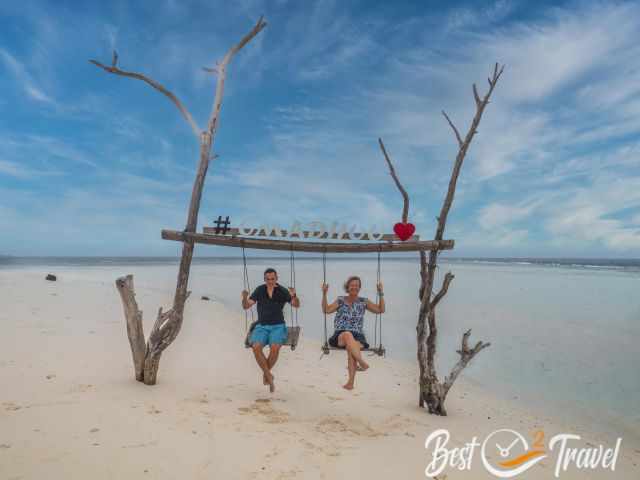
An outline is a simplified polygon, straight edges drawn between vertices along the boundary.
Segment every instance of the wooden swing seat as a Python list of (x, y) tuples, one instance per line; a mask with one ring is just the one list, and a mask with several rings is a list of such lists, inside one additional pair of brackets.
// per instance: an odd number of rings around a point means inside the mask
[[(299, 339), (301, 331), (301, 326), (287, 326), (287, 340), (282, 344), (290, 347), (292, 351), (296, 349)], [(250, 341), (250, 337), (252, 332), (254, 328), (258, 322), (254, 321), (250, 326), (246, 335), (244, 343), (245, 348), (252, 348)]]
[[(381, 345), (377, 347), (362, 348), (360, 352), (371, 352), (376, 354), (376, 355), (384, 357), (386, 353), (386, 349)], [(328, 355), (332, 351), (340, 350), (344, 351), (346, 349), (343, 347), (336, 347), (332, 346), (327, 343), (325, 343), (322, 348), (323, 354)]]

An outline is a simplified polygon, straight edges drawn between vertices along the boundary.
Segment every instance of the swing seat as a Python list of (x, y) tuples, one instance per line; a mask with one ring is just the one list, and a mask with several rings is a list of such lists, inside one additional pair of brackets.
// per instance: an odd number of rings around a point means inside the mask
[[(379, 356), (384, 357), (386, 353), (386, 349), (381, 345), (377, 347), (362, 348), (360, 351), (363, 352), (371, 352)], [(323, 354), (328, 355), (333, 349), (334, 351), (339, 350), (343, 351), (346, 349), (343, 347), (336, 347), (332, 346), (327, 343), (325, 343), (322, 348)]]
[[(290, 346), (292, 351), (296, 349), (299, 339), (301, 331), (301, 326), (287, 326), (287, 338), (283, 345)], [(251, 325), (246, 335), (244, 343), (245, 348), (251, 348), (250, 337), (254, 329), (258, 322), (254, 321)]]

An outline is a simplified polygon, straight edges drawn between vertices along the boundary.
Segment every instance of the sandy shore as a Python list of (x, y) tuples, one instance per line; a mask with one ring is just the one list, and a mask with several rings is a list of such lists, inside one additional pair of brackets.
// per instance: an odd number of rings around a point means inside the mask
[[(158, 385), (149, 388), (133, 380), (131, 358), (121, 306), (112, 278), (97, 271), (78, 277), (61, 276), (58, 282), (44, 282), (44, 272), (27, 270), (0, 271), (3, 306), (0, 316), (0, 479), (221, 478), (422, 478), (431, 455), (424, 448), (425, 437), (438, 428), (449, 429), (452, 443), (458, 446), (500, 428), (513, 428), (526, 435), (542, 428), (547, 439), (560, 432), (581, 434), (585, 443), (614, 446), (615, 439), (603, 433), (590, 432), (588, 424), (569, 425), (509, 400), (499, 399), (461, 377), (448, 398), (449, 417), (432, 417), (416, 407), (416, 365), (369, 356), (370, 371), (358, 375), (353, 393), (341, 389), (346, 377), (344, 354), (334, 353), (321, 359), (319, 343), (304, 337), (298, 351), (284, 350), (275, 371), (277, 390), (272, 396), (266, 389), (251, 354), (242, 347), (245, 317), (219, 303), (202, 301), (196, 295), (189, 301), (182, 333), (162, 357)], [(569, 469), (560, 478), (640, 478), (640, 445), (624, 438), (615, 471)], [(137, 290), (147, 333), (158, 307), (170, 304), (171, 291), (138, 286)], [(555, 456), (551, 456), (516, 478), (554, 478)], [(469, 471), (447, 470), (447, 479), (492, 478), (477, 457)]]

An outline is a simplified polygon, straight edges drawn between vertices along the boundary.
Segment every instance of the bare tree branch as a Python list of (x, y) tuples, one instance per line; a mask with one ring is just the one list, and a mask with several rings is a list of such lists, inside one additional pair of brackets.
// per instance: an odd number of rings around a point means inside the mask
[(176, 106), (182, 115), (191, 127), (195, 135), (199, 138), (201, 132), (194, 120), (192, 116), (189, 112), (173, 93), (168, 90), (158, 82), (144, 75), (134, 72), (130, 72), (119, 69), (117, 66), (118, 55), (114, 50), (112, 62), (112, 66), (107, 66), (95, 60), (90, 60), (88, 61), (110, 73), (118, 75), (137, 79), (145, 82), (168, 97)]
[(404, 205), (403, 203), (402, 223), (408, 223), (409, 197), (406, 191), (400, 182), (398, 178), (392, 163), (388, 155), (382, 140), (383, 139), (379, 138), (379, 145), (383, 153), (385, 159), (389, 167), (391, 175), (396, 185), (400, 192), (403, 197)]
[(434, 309), (439, 302), (446, 294), (448, 290), (450, 282), (456, 277), (450, 272), (447, 272), (444, 279), (443, 284), (440, 291), (436, 294), (431, 303), (431, 309)]
[(453, 130), (457, 139), (459, 147), (462, 147), (463, 143), (462, 139), (459, 132), (448, 116), (444, 110), (443, 109), (442, 113)]
[(234, 46), (228, 51), (220, 64), (216, 68), (219, 75), (218, 78), (213, 106), (208, 125), (207, 131), (209, 135), (213, 135), (217, 127), (223, 92), (227, 66), (235, 54), (241, 49), (264, 28), (267, 24), (262, 15), (251, 31), (242, 38), (239, 43)]
[[(495, 63), (493, 76), (490, 80), (490, 87), (488, 91), (477, 106), (477, 109), (471, 125), (459, 149), (454, 166), (448, 189), (438, 220), (438, 225), (436, 233), (435, 240), (440, 240), (443, 236), (447, 218), (450, 209), (453, 201), (458, 177), (465, 157), (468, 149), (474, 136), (477, 132), (477, 128), (482, 117), (485, 108), (488, 103), (496, 84), (504, 69), (504, 66), (499, 68), (499, 64)], [(461, 141), (457, 135), (459, 143)]]
[(477, 109), (481, 104), (481, 100), (478, 93), (477, 88), (475, 82), (473, 85), (473, 92), (476, 105)]
[(446, 395), (460, 373), (474, 357), (477, 354), (482, 350), (490, 346), (492, 343), (484, 343), (480, 341), (477, 342), (473, 349), (468, 348), (468, 339), (471, 333), (471, 328), (463, 334), (461, 349), (456, 352), (461, 356), (449, 375), (445, 379), (443, 386), (444, 395)]

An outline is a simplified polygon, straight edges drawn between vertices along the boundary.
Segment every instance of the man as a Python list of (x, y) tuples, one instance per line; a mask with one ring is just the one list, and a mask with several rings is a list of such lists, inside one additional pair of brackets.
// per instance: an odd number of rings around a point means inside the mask
[[(257, 303), (258, 321), (250, 336), (250, 342), (257, 362), (263, 373), (263, 383), (269, 386), (271, 393), (275, 391), (274, 377), (271, 371), (277, 361), (280, 348), (287, 338), (287, 328), (284, 320), (283, 309), (285, 303), (290, 303), (294, 308), (299, 308), (300, 302), (294, 288), (285, 289), (277, 283), (277, 271), (272, 268), (267, 268), (264, 273), (264, 284), (257, 287), (250, 296), (247, 290), (242, 290), (242, 305), (245, 310)], [(263, 349), (266, 345), (270, 346), (269, 356), (265, 357)]]

